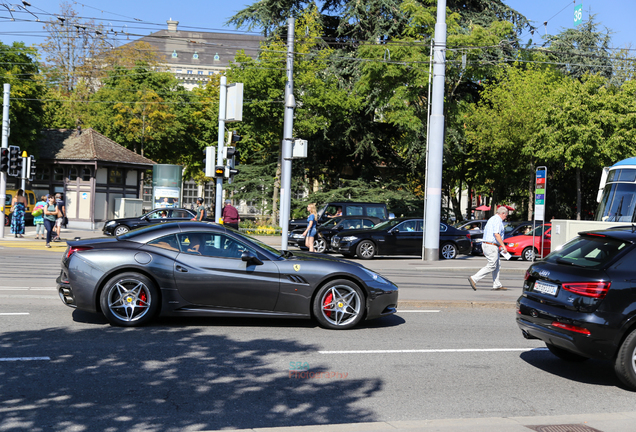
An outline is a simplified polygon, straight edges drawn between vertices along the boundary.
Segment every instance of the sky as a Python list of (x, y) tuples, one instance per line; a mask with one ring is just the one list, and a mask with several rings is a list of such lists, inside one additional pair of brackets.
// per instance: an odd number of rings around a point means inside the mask
[[(169, 0), (83, 0), (79, 1), (67, 0), (80, 15), (100, 21), (118, 33), (122, 44), (127, 37), (122, 37), (122, 33), (130, 33), (129, 38), (133, 40), (140, 35), (146, 35), (158, 30), (167, 28), (166, 21), (171, 19), (179, 21), (179, 27), (184, 30), (230, 32), (237, 31), (232, 27), (225, 27), (224, 23), (235, 13), (253, 2), (251, 1), (205, 0), (185, 0), (179, 1)], [(551, 35), (557, 34), (564, 29), (573, 27), (573, 18), (574, 6), (582, 3), (584, 21), (589, 18), (590, 13), (595, 14), (597, 22), (613, 31), (612, 40), (614, 47), (620, 48), (633, 44), (636, 49), (636, 33), (632, 27), (636, 19), (636, 0), (504, 0), (505, 3), (524, 15), (538, 27), (540, 36), (544, 36), (546, 31)], [(0, 4), (16, 10), (11, 12), (5, 6), (0, 6), (0, 41), (8, 45), (15, 41), (22, 41), (29, 45), (43, 42), (46, 35), (42, 28), (42, 22), (36, 22), (36, 18), (16, 5), (22, 5), (22, 0), (0, 0)], [(52, 19), (59, 13), (60, 0), (27, 0), (30, 5), (25, 7), (42, 21)], [(540, 42), (536, 33), (533, 37), (536, 42)], [(16, 21), (10, 21), (12, 13)], [(547, 20), (547, 28), (542, 24)]]

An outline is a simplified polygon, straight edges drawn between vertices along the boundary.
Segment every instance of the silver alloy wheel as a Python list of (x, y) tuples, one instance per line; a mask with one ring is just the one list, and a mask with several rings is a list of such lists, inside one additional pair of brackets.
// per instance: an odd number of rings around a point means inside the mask
[(123, 225), (118, 225), (114, 231), (114, 235), (117, 236), (125, 234), (130, 231), (128, 227)]
[(360, 296), (352, 287), (345, 285), (335, 285), (324, 292), (320, 300), (321, 312), (325, 320), (334, 326), (345, 326), (355, 320), (361, 313), (362, 302)]
[(456, 257), (457, 253), (457, 248), (451, 243), (444, 243), (446, 244), (442, 245), (441, 254), (444, 259), (453, 259)]
[(134, 279), (121, 279), (108, 288), (107, 302), (109, 310), (113, 316), (122, 321), (129, 322), (137, 321), (144, 317), (148, 312), (152, 303), (152, 299), (150, 289), (141, 281)]
[(358, 252), (361, 258), (364, 259), (372, 259), (375, 254), (375, 246), (372, 242), (368, 241), (363, 241), (358, 247)]
[(315, 252), (324, 253), (326, 249), (326, 243), (324, 239), (322, 238), (318, 238), (314, 240), (314, 248)]
[(526, 261), (533, 261), (534, 259), (534, 255), (535, 255), (534, 251), (531, 247), (527, 247), (529, 248), (524, 249), (522, 253), (522, 259)]

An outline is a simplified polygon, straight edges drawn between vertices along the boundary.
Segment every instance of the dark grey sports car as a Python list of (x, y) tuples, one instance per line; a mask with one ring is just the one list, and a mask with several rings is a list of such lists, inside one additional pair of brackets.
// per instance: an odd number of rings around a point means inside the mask
[(213, 223), (181, 222), (140, 228), (114, 238), (110, 237), (71, 241), (63, 259), (61, 273), (57, 280), (59, 296), (65, 305), (85, 311), (103, 314), (111, 324), (122, 326), (141, 326), (156, 316), (195, 316), (314, 318), (322, 327), (333, 329), (349, 329), (364, 319), (371, 319), (395, 313), (398, 299), (398, 287), (390, 281), (354, 262), (313, 253), (279, 251), (253, 238), (247, 237), (234, 230)]

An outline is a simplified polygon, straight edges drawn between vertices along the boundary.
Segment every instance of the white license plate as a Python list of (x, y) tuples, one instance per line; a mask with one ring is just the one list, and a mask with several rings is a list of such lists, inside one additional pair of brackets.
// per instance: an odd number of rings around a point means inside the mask
[(537, 291), (546, 294), (555, 296), (557, 292), (558, 288), (558, 286), (554, 284), (541, 281), (536, 281), (534, 287), (534, 291)]

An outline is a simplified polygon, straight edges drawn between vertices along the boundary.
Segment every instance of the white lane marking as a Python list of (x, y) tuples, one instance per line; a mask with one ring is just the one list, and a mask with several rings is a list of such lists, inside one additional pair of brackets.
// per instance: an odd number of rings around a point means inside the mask
[(0, 361), (37, 361), (41, 360), (50, 361), (50, 357), (15, 357), (13, 358), (0, 358)]
[(440, 310), (398, 310), (397, 313), (436, 313), (440, 312)]
[(29, 315), (29, 313), (24, 312), (21, 312), (17, 313), (0, 313), (0, 316), (6, 316), (23, 315)]
[(421, 349), (399, 350), (361, 350), (339, 351), (317, 351), (321, 354), (383, 354), (406, 353), (455, 353), (478, 352), (515, 352), (538, 351), (544, 351), (548, 348), (490, 348), (488, 349)]
[(30, 290), (35, 291), (45, 291), (56, 290), (56, 287), (45, 288), (39, 287), (22, 287), (8, 288), (4, 287), (6, 288), (0, 288), (0, 291), (26, 291)]

